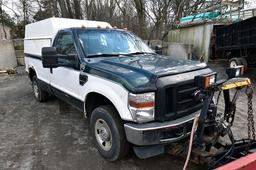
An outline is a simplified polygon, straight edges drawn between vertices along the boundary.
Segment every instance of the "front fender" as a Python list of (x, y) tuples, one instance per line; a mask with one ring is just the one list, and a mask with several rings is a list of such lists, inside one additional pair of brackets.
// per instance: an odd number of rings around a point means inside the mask
[(121, 85), (117, 83), (100, 77), (89, 75), (88, 76), (88, 80), (85, 84), (80, 94), (85, 94), (82, 96), (85, 104), (86, 102), (86, 98), (89, 93), (94, 92), (100, 94), (104, 96), (111, 101), (117, 110), (122, 120), (132, 121), (132, 117), (130, 112), (128, 108), (128, 94), (129, 92)]

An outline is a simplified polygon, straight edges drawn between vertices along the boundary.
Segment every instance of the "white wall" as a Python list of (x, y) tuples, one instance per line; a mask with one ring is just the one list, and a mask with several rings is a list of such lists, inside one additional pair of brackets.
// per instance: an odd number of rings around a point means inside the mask
[(191, 54), (193, 46), (189, 44), (185, 44), (175, 43), (171, 42), (173, 43), (169, 43), (166, 45), (167, 47), (166, 51), (167, 55), (176, 57), (184, 59), (191, 59)]
[(0, 40), (0, 69), (3, 70), (13, 68), (17, 66), (17, 62), (15, 53), (12, 40)]
[(207, 62), (209, 58), (210, 52), (210, 45), (212, 32), (213, 28), (213, 24), (204, 24), (200, 25), (197, 25), (180, 28), (169, 31), (168, 38), (168, 42), (175, 43), (181, 43), (191, 45), (193, 46), (192, 51), (193, 54), (197, 56), (197, 58), (201, 58), (202, 57), (205, 62)]

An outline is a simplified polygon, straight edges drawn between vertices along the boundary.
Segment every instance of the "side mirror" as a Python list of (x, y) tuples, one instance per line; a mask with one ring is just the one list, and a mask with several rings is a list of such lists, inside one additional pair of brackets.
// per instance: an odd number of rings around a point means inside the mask
[(58, 66), (58, 58), (56, 48), (52, 47), (43, 47), (42, 50), (42, 63), (44, 68), (57, 68)]

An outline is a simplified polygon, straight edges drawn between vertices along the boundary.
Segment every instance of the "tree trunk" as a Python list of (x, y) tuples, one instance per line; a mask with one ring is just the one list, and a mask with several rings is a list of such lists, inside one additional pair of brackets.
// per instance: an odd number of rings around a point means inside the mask
[(73, 15), (73, 13), (71, 7), (70, 0), (66, 0), (67, 9), (68, 9), (69, 18), (74, 18)]
[(75, 18), (77, 19), (81, 19), (82, 17), (80, 4), (80, 0), (74, 0), (74, 4), (75, 14)]
[(65, 0), (58, 0), (58, 2), (60, 6), (61, 11), (61, 15), (62, 17), (67, 18), (69, 17), (65, 2)]
[(147, 34), (145, 17), (145, 4), (144, 0), (134, 0), (135, 7), (137, 12), (139, 25), (139, 32), (142, 39), (143, 37), (143, 39), (147, 38)]
[(57, 1), (55, 0), (53, 1), (52, 2), (53, 12), (53, 16), (56, 17), (60, 16), (59, 15), (57, 4)]
[(175, 0), (173, 4), (173, 8), (174, 16), (173, 18), (175, 23), (179, 21), (182, 11), (181, 7), (182, 9), (182, 4), (184, 0)]
[(7, 33), (6, 33), (4, 25), (5, 25), (3, 15), (2, 4), (2, 0), (0, 0), (0, 8), (1, 22), (4, 34), (4, 38), (7, 39)]
[(26, 17), (27, 12), (26, 5), (26, 1), (24, 0), (22, 0), (22, 6), (23, 10), (22, 8), (23, 12), (23, 21), (24, 19), (23, 23), (24, 29), (27, 23), (26, 18), (27, 20), (27, 15)]

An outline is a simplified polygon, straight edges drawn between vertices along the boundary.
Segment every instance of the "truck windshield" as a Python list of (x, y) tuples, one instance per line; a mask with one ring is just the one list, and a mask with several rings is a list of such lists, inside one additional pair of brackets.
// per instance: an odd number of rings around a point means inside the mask
[(105, 56), (124, 55), (135, 54), (154, 53), (142, 40), (131, 33), (129, 32), (118, 30), (102, 30), (98, 29), (100, 30), (80, 30), (78, 31), (78, 35), (79, 41), (87, 57), (93, 57), (102, 56), (107, 57)]

